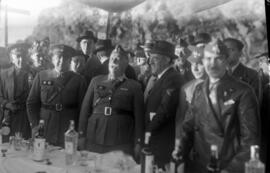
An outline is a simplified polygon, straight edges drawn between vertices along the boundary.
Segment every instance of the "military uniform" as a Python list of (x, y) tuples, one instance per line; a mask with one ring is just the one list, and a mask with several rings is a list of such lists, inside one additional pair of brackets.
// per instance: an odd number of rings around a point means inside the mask
[(35, 78), (27, 100), (27, 108), (29, 120), (32, 126), (33, 127), (37, 126), (40, 119), (45, 120), (45, 134), (47, 142), (51, 144), (56, 145), (63, 146), (64, 140), (64, 132), (68, 129), (70, 120), (74, 120), (78, 123), (78, 119), (81, 103), (83, 99), (87, 86), (84, 78), (80, 75), (70, 71), (64, 72), (59, 76), (57, 72), (53, 69), (50, 70), (46, 70), (39, 72)]
[[(4, 69), (1, 70), (0, 77), (0, 103), (1, 107), (0, 114), (1, 125), (2, 127), (2, 123), (8, 123), (11, 127), (11, 131), (10, 135), (13, 135), (17, 132), (21, 132), (23, 138), (27, 139), (31, 136), (31, 132), (28, 119), (27, 116), (26, 107), (25, 103), (29, 92), (28, 75), (28, 73), (22, 69), (18, 72), (15, 71), (15, 67), (12, 65), (11, 67)], [(16, 108), (16, 110), (17, 111), (13, 112), (5, 107), (5, 105), (10, 102), (15, 102)]]
[(192, 161), (186, 164), (187, 171), (196, 173), (199, 172), (203, 173), (206, 172), (206, 167), (210, 160), (210, 145), (213, 144), (218, 145), (221, 168), (230, 172), (244, 173), (244, 163), (249, 160), (250, 146), (259, 143), (260, 130), (259, 129), (259, 109), (255, 94), (248, 85), (235, 79), (228, 75), (224, 75), (220, 80), (217, 89), (217, 104), (219, 108), (218, 112), (215, 111), (209, 96), (209, 80), (207, 80), (202, 83), (198, 84), (195, 90), (191, 105), (187, 111), (183, 125), (182, 137), (181, 140), (185, 158), (189, 153), (191, 148), (193, 148)]
[(86, 137), (86, 149), (90, 151), (101, 153), (117, 150), (121, 150), (128, 153), (133, 152), (132, 148), (135, 143), (140, 143), (143, 132), (143, 126), (144, 122), (143, 113), (143, 94), (139, 83), (125, 77), (115, 81), (109, 80), (107, 75), (101, 75), (96, 77), (92, 80), (85, 96), (83, 102), (80, 114), (79, 129), (81, 136)]

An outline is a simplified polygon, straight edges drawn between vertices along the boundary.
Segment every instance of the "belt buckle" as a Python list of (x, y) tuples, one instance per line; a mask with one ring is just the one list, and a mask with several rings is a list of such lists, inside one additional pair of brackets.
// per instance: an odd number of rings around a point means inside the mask
[(112, 113), (112, 108), (111, 107), (107, 107), (107, 105), (104, 109), (104, 115), (106, 116), (110, 116)]
[(55, 104), (55, 110), (58, 111), (62, 111), (63, 109), (63, 105), (61, 104)]

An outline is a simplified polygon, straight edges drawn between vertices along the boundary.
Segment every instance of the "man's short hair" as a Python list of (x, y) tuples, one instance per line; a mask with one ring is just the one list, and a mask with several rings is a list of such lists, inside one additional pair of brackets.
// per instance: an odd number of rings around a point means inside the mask
[(243, 47), (244, 49), (244, 45), (240, 40), (233, 38), (228, 38), (224, 39), (224, 42), (231, 42), (235, 43), (235, 44), (240, 52), (241, 50), (242, 52)]

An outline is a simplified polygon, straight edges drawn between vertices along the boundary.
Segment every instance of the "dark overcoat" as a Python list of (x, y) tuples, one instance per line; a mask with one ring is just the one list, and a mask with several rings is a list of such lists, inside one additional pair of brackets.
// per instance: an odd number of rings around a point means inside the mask
[[(30, 137), (31, 133), (29, 122), (27, 116), (26, 107), (25, 103), (29, 92), (28, 73), (24, 70), (21, 70), (17, 75), (15, 72), (15, 68), (16, 67), (12, 66), (11, 67), (4, 69), (1, 70), (0, 81), (0, 103), (1, 107), (0, 116), (1, 124), (3, 119), (8, 118), (10, 118), (11, 128), (11, 134), (9, 134), (14, 136), (15, 131), (16, 132), (21, 132), (23, 137), (27, 139)], [(16, 105), (18, 110), (14, 112), (9, 111), (11, 110), (6, 109), (4, 105), (8, 103), (9, 102), (16, 102)]]
[(54, 145), (63, 146), (64, 142), (64, 134), (69, 126), (70, 120), (75, 120), (76, 125), (78, 122), (79, 115), (81, 103), (87, 88), (85, 80), (82, 76), (76, 73), (70, 71), (62, 73), (59, 78), (55, 70), (51, 70), (45, 70), (38, 73), (35, 78), (27, 100), (27, 108), (29, 120), (32, 126), (33, 127), (38, 125), (40, 119), (43, 119), (45, 122), (45, 135), (47, 142)]
[(163, 167), (163, 166), (170, 161), (172, 151), (173, 151), (175, 135), (175, 119), (178, 103), (179, 97), (179, 91), (181, 87), (182, 83), (180, 74), (172, 67), (167, 70), (155, 84), (149, 94), (146, 101), (146, 114), (145, 112), (146, 120), (146, 130), (151, 132), (151, 137), (150, 141), (151, 147), (155, 157), (155, 161), (159, 167)]
[[(86, 137), (86, 149), (94, 152), (103, 153), (118, 149), (126, 151), (127, 148), (131, 149), (135, 143), (140, 143), (143, 135), (144, 127), (144, 115), (143, 96), (141, 87), (139, 83), (131, 79), (124, 78), (124, 79), (115, 83), (108, 79), (108, 75), (101, 75), (94, 78), (91, 82), (84, 98), (80, 113), (79, 132), (83, 132), (83, 136)], [(111, 108), (111, 114), (108, 114), (110, 110), (106, 108)]]
[(259, 123), (259, 112), (257, 100), (253, 90), (247, 84), (227, 75), (226, 75), (218, 82), (220, 82), (217, 88), (217, 94), (219, 110), (216, 114), (210, 102), (208, 89), (209, 85), (209, 79), (197, 85), (191, 105), (187, 111), (183, 125), (182, 142), (182, 146), (186, 157), (189, 153), (191, 148), (193, 148), (192, 161), (186, 164), (188, 171), (194, 173), (200, 172), (202, 173), (207, 172), (206, 167), (210, 160), (210, 145), (214, 144), (218, 146), (219, 157), (221, 168), (233, 173), (244, 173), (244, 163), (250, 159), (250, 145), (258, 145), (260, 136)]

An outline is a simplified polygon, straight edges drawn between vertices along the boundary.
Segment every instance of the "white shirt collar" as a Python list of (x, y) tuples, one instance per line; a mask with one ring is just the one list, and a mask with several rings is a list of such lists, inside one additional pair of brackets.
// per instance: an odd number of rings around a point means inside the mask
[(158, 74), (157, 78), (159, 79), (163, 76), (165, 72), (169, 70), (172, 66), (171, 64), (170, 66), (169, 66), (163, 70), (160, 74)]
[(231, 67), (232, 72), (234, 72), (235, 69), (239, 66), (240, 62), (237, 63), (237, 64)]

